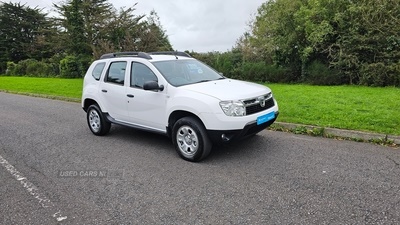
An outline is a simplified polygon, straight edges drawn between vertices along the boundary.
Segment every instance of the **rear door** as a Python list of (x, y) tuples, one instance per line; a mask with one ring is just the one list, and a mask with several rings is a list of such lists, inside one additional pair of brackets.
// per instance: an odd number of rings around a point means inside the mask
[(103, 105), (104, 105), (104, 112), (108, 112), (110, 116), (119, 121), (128, 121), (129, 117), (127, 109), (126, 84), (125, 86), (126, 79), (125, 79), (127, 71), (127, 61), (115, 61), (110, 63), (103, 82), (101, 82), (101, 91), (100, 93)]

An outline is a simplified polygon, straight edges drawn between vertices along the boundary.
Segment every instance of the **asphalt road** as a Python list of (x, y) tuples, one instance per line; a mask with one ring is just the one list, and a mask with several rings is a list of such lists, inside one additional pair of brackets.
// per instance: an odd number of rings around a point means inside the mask
[(165, 137), (114, 125), (109, 136), (99, 137), (92, 135), (87, 127), (84, 113), (79, 104), (31, 97), (0, 93), (0, 224), (242, 224), (400, 224), (400, 150), (371, 144), (312, 137), (279, 132), (264, 131), (252, 138), (232, 146), (214, 149), (212, 154), (202, 163), (190, 163), (179, 158), (170, 141)]

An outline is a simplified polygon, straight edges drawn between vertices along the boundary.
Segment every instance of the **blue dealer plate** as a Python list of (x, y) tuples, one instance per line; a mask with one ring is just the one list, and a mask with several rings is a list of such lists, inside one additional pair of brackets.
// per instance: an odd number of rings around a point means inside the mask
[(272, 113), (269, 113), (265, 115), (263, 115), (257, 118), (257, 125), (259, 125), (267, 122), (275, 118), (275, 112), (270, 112)]

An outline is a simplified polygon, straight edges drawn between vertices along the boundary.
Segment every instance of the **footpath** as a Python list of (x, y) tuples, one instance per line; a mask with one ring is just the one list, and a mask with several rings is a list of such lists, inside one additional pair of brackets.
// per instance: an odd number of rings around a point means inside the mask
[(366, 132), (362, 131), (349, 130), (333, 128), (327, 128), (315, 126), (306, 125), (281, 122), (275, 122), (272, 127), (271, 130), (289, 131), (294, 133), (309, 134), (315, 136), (331, 137), (338, 138), (361, 141), (379, 143), (392, 143), (396, 145), (400, 145), (400, 136), (375, 133)]

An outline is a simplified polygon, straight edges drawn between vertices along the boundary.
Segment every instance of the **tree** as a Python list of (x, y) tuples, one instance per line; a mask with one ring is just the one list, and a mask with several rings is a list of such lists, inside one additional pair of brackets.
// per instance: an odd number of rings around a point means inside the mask
[(156, 51), (169, 51), (173, 50), (165, 30), (163, 30), (158, 14), (153, 10), (152, 10), (146, 20), (140, 24), (141, 28), (139, 34), (140, 44), (140, 48), (144, 51), (149, 51), (147, 52)]
[(162, 27), (157, 13), (153, 10), (149, 16), (135, 14), (135, 7), (137, 3), (130, 7), (117, 10), (106, 0), (67, 0), (62, 3), (53, 5), (58, 13), (57, 17), (49, 18), (37, 8), (33, 9), (19, 3), (0, 3), (0, 73), (5, 73), (7, 66), (7, 62), (15, 62), (8, 65), (16, 65), (20, 60), (35, 59), (28, 62), (49, 63), (54, 69), (54, 73), (58, 74), (61, 67), (56, 66), (64, 59), (65, 64), (75, 64), (76, 74), (83, 74), (92, 60), (105, 53), (123, 51), (158, 51), (173, 50), (165, 30)]
[(346, 73), (351, 83), (381, 86), (392, 85), (400, 85), (400, 7), (400, 2), (397, 0), (379, 1), (371, 0), (358, 0), (351, 4), (346, 11), (338, 15), (338, 38), (336, 42), (332, 44), (332, 58), (331, 62), (335, 67), (339, 68)]
[(64, 40), (68, 45), (68, 54), (89, 55), (98, 58), (104, 53), (118, 51), (151, 51), (172, 50), (168, 37), (162, 27), (158, 16), (156, 12), (152, 11), (148, 17), (144, 19), (145, 15), (136, 15), (135, 12), (137, 3), (130, 7), (117, 10), (106, 0), (70, 0), (62, 5), (54, 5), (58, 10), (61, 16), (59, 20), (60, 26), (64, 27), (65, 36)]
[(140, 38), (141, 27), (140, 22), (144, 17), (144, 15), (134, 15), (136, 3), (131, 7), (126, 8), (122, 8), (118, 11), (116, 11), (114, 15), (110, 20), (105, 30), (106, 34), (104, 38), (102, 39), (103, 45), (108, 45), (109, 51), (139, 51), (140, 42)]
[(64, 5), (60, 5), (54, 4), (54, 6), (58, 11), (62, 18), (58, 18), (59, 24), (63, 29), (63, 41), (66, 48), (66, 53), (73, 55), (91, 55), (91, 52), (88, 38), (87, 37), (87, 31), (85, 27), (83, 12), (83, 0), (68, 0)]
[(84, 27), (89, 45), (96, 45), (100, 39), (107, 35), (105, 32), (110, 20), (114, 17), (115, 11), (114, 7), (106, 0), (83, 0), (82, 5), (82, 10), (84, 25)]
[(265, 56), (271, 55), (273, 57), (273, 61), (278, 65), (290, 67), (294, 73), (300, 75), (302, 67), (301, 53), (304, 48), (305, 50), (305, 35), (303, 31), (298, 29), (298, 25), (294, 17), (296, 12), (300, 9), (302, 2), (301, 0), (277, 0), (275, 1), (269, 1), (263, 4), (259, 7), (257, 16), (253, 24), (251, 41), (252, 45), (259, 49), (261, 53)]
[[(319, 71), (337, 70), (341, 73), (328, 73), (338, 77), (333, 83), (342, 83), (376, 85), (380, 86), (400, 84), (400, 2), (396, 0), (381, 1), (373, 0), (356, 0), (352, 1), (346, 0), (277, 0), (266, 2), (259, 7), (257, 16), (251, 27), (251, 32), (249, 37), (250, 45), (246, 49), (254, 48), (265, 57), (272, 56), (273, 62), (291, 69), (292, 73), (296, 74), (296, 80), (306, 81), (310, 70), (317, 67)], [(321, 66), (326, 68), (321, 70)]]
[(0, 63), (1, 61), (0, 71), (4, 73), (6, 62), (9, 61), (18, 62), (25, 59), (32, 58), (40, 60), (44, 57), (49, 55), (41, 51), (45, 49), (46, 43), (45, 39), (49, 34), (49, 28), (50, 26), (47, 20), (46, 15), (36, 8), (31, 8), (19, 3), (0, 3)]

